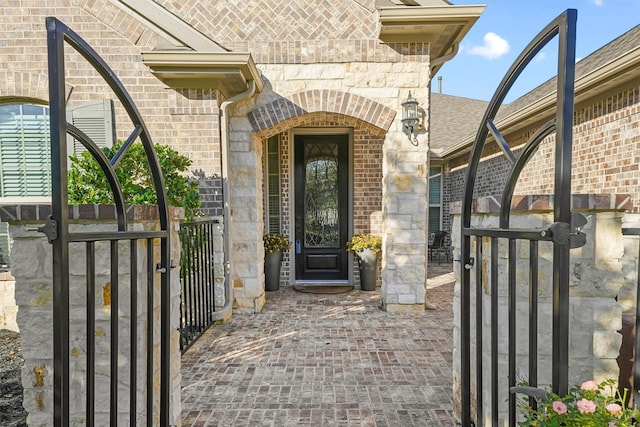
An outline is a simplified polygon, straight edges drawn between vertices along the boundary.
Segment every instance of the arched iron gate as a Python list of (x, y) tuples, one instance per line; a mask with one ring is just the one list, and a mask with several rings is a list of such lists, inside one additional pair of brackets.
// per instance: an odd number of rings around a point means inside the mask
[[(569, 8), (540, 32), (519, 56), (503, 78), (484, 115), (472, 148), (467, 172), (461, 216), (461, 266), (460, 311), (460, 358), (461, 420), (463, 426), (483, 426), (485, 401), (490, 401), (491, 425), (498, 425), (498, 403), (508, 395), (509, 426), (516, 426), (516, 397), (510, 390), (516, 386), (516, 283), (516, 241), (529, 241), (530, 254), (529, 271), (530, 300), (529, 305), (529, 344), (528, 383), (533, 391), (537, 385), (538, 371), (537, 349), (537, 329), (538, 241), (553, 242), (552, 390), (562, 396), (568, 392), (569, 286), (569, 248), (584, 245), (584, 235), (576, 229), (585, 222), (575, 214), (572, 227), (571, 194), (572, 128), (573, 120), (576, 25), (577, 11)], [(517, 158), (510, 150), (493, 121), (508, 91), (529, 63), (556, 35), (559, 39), (556, 114), (553, 120), (539, 128)], [(509, 220), (512, 196), (519, 175), (543, 139), (555, 131), (555, 165), (554, 222), (548, 229), (512, 229)], [(471, 212), (476, 174), (489, 132), (513, 165), (502, 196), (499, 228), (472, 228), (471, 223)], [(506, 240), (508, 249), (508, 294), (508, 388), (500, 394), (498, 342), (498, 243), (500, 239)], [(482, 264), (483, 257), (481, 239), (489, 238), (491, 271), (489, 282), (491, 298), (490, 309), (490, 361), (489, 372), (491, 396), (483, 397), (483, 339)], [(475, 309), (471, 305), (471, 274), (475, 266)], [(475, 390), (471, 384), (472, 345), (475, 351)], [(472, 239), (475, 239), (475, 254), (471, 255)], [(472, 405), (476, 408), (476, 419), (472, 421)], [(471, 314), (475, 314), (475, 331), (472, 327)]]
[[(86, 42), (59, 20), (52, 17), (46, 19), (49, 65), (52, 180), (52, 216), (42, 230), (53, 246), (54, 426), (65, 427), (71, 425), (70, 412), (70, 379), (72, 372), (70, 368), (69, 244), (83, 242), (86, 246), (86, 293), (87, 317), (86, 322), (87, 348), (85, 425), (94, 425), (96, 400), (95, 337), (95, 248), (97, 242), (109, 242), (111, 257), (111, 292), (110, 394), (109, 417), (111, 426), (118, 426), (118, 391), (122, 384), (118, 376), (119, 321), (118, 316), (118, 242), (129, 242), (131, 261), (131, 284), (137, 277), (137, 249), (140, 242), (147, 247), (146, 262), (147, 291), (139, 297), (133, 284), (131, 295), (131, 318), (136, 318), (138, 299), (146, 299), (147, 307), (154, 307), (154, 281), (160, 276), (160, 341), (159, 362), (160, 370), (160, 400), (154, 399), (154, 368), (156, 357), (152, 345), (147, 345), (146, 378), (139, 378), (136, 367), (138, 340), (154, 343), (154, 325), (153, 310), (148, 310), (147, 331), (138, 331), (135, 321), (130, 322), (130, 359), (129, 396), (130, 426), (136, 426), (136, 389), (141, 380), (146, 383), (146, 426), (157, 425), (153, 408), (159, 408), (159, 426), (169, 427), (170, 358), (170, 254), (168, 205), (163, 177), (149, 133), (132, 99), (112, 70)], [(92, 65), (108, 84), (123, 105), (134, 126), (133, 130), (123, 147), (110, 161), (87, 135), (67, 122), (65, 110), (65, 43), (70, 46)], [(114, 196), (117, 215), (117, 232), (73, 233), (69, 227), (67, 184), (67, 133), (79, 140), (98, 162), (106, 176)], [(129, 231), (121, 187), (114, 170), (132, 143), (138, 139), (142, 142), (152, 174), (158, 203), (159, 231)], [(160, 261), (154, 261), (153, 245), (160, 240)]]

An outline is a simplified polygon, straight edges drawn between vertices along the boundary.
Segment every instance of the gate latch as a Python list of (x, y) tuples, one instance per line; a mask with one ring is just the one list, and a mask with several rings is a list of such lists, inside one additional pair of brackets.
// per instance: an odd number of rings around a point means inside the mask
[(543, 236), (550, 236), (553, 242), (564, 246), (569, 245), (571, 249), (581, 247), (586, 244), (586, 234), (581, 231), (582, 227), (587, 224), (588, 220), (586, 216), (580, 213), (572, 212), (572, 217), (571, 224), (560, 222), (553, 223), (547, 230), (543, 231)]
[(42, 233), (46, 235), (49, 243), (51, 243), (58, 238), (57, 227), (57, 221), (52, 218), (52, 216), (49, 216), (47, 222), (43, 226), (35, 228), (25, 227), (25, 231), (37, 231)]

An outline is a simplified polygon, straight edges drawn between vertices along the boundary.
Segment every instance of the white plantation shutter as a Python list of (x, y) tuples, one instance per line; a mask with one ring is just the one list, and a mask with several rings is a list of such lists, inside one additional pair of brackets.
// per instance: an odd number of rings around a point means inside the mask
[(10, 104), (5, 106), (0, 106), (0, 197), (49, 196), (51, 191), (49, 116), (47, 106)]
[[(49, 114), (47, 106), (38, 105), (17, 104), (5, 104), (0, 106), (0, 197), (18, 197), (51, 196), (51, 184)], [(11, 244), (8, 232), (8, 224), (0, 222), (0, 271), (7, 271)]]
[[(113, 101), (109, 99), (82, 104), (68, 109), (67, 114), (67, 120), (85, 133), (100, 147), (109, 147), (113, 146), (115, 137), (115, 122)], [(68, 139), (68, 153), (80, 153), (86, 151), (83, 145), (75, 139), (69, 136)]]
[(267, 228), (267, 232), (272, 233), (281, 233), (280, 188), (280, 161), (279, 140), (278, 136), (273, 136), (267, 140), (267, 163), (266, 167), (267, 173), (267, 213), (268, 217)]

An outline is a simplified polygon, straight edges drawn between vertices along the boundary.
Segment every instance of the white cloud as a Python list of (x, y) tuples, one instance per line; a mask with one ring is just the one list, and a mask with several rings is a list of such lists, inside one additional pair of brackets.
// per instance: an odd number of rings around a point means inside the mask
[(509, 42), (493, 32), (489, 32), (483, 37), (484, 45), (472, 47), (466, 50), (469, 54), (483, 57), (490, 60), (496, 59), (504, 55), (509, 52), (510, 48)]
[(534, 63), (539, 63), (545, 60), (547, 55), (546, 52), (542, 52), (544, 51), (540, 52), (534, 57), (533, 62)]
[(597, 6), (602, 6), (604, 2), (604, 0), (589, 0)]

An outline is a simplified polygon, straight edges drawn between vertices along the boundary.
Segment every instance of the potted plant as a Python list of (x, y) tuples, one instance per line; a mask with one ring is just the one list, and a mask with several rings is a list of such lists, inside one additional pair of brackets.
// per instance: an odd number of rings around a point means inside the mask
[(290, 249), (291, 245), (288, 239), (285, 235), (278, 233), (268, 233), (263, 236), (264, 247), (265, 251), (265, 261), (264, 265), (265, 279), (265, 291), (275, 291), (279, 290), (279, 283), (281, 264), (283, 256), (283, 252)]
[(361, 290), (366, 291), (374, 291), (376, 284), (378, 256), (382, 249), (382, 241), (380, 236), (369, 234), (355, 234), (347, 243), (347, 250), (357, 256), (360, 276)]

